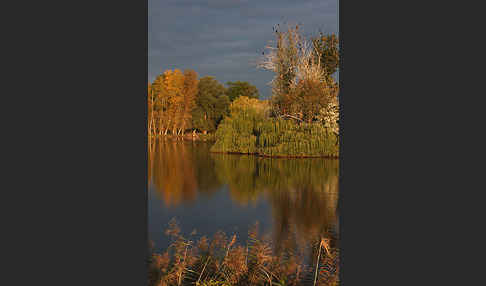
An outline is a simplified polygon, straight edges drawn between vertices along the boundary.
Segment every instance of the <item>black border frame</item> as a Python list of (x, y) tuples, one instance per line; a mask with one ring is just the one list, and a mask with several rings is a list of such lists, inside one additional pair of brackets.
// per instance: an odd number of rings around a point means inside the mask
[[(12, 236), (10, 264), (20, 266), (12, 278), (25, 284), (45, 282), (64, 285), (146, 285), (147, 224), (146, 187), (146, 102), (147, 74), (147, 1), (115, 2), (84, 1), (76, 4), (49, 6), (44, 3), (18, 9), (19, 15), (8, 28), (16, 31), (3, 42), (14, 46), (6, 55), (14, 61), (6, 84), (11, 84), (14, 92), (6, 94), (5, 99), (18, 101), (2, 105), (16, 113), (5, 121), (13, 130), (13, 145), (6, 150), (16, 157), (5, 165), (18, 172), (18, 178), (8, 172), (6, 194), (19, 197), (19, 203), (7, 217), (13, 230), (4, 230), (5, 236)], [(457, 43), (451, 44), (451, 38), (462, 43), (462, 34), (473, 26), (461, 27), (461, 17), (471, 18), (470, 14), (458, 15), (458, 6), (450, 7), (450, 18), (445, 2), (438, 8), (424, 2), (362, 1), (339, 1), (339, 29), (341, 56), (340, 71), (341, 145), (339, 206), (342, 286), (345, 280), (349, 285), (440, 284), (439, 280), (450, 281), (452, 273), (443, 273), (451, 260), (439, 251), (430, 254), (436, 245), (443, 247), (450, 234), (450, 227), (435, 239), (423, 238), (438, 229), (445, 219), (437, 213), (447, 191), (457, 192), (459, 188), (448, 180), (454, 177), (443, 168), (454, 165), (442, 156), (449, 149), (467, 150), (469, 146), (451, 145), (449, 136), (433, 141), (434, 135), (449, 134), (443, 124), (449, 117), (434, 112), (446, 110), (447, 96), (453, 99), (449, 106), (457, 111), (457, 95), (478, 92), (469, 88), (470, 79), (463, 80), (443, 64), (453, 64), (449, 55), (459, 55)], [(436, 265), (442, 266), (429, 281), (419, 280)], [(440, 202), (426, 199), (428, 195), (440, 196)], [(459, 271), (461, 284), (468, 277)]]

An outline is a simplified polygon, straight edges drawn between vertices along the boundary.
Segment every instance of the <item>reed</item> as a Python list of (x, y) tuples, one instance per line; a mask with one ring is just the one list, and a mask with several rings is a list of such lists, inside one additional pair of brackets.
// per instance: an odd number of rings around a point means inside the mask
[(305, 264), (301, 252), (286, 251), (277, 255), (273, 253), (271, 243), (259, 236), (257, 224), (250, 231), (247, 246), (238, 245), (236, 234), (229, 240), (224, 232), (217, 232), (211, 240), (204, 236), (196, 242), (187, 239), (182, 236), (177, 222), (172, 220), (166, 233), (171, 237), (172, 242), (168, 249), (162, 253), (152, 253), (149, 259), (149, 286), (195, 285), (199, 286), (254, 285), (274, 285), (278, 286), (291, 285), (338, 285), (338, 260), (337, 249), (331, 247), (328, 238), (321, 238), (315, 258), (315, 268)]

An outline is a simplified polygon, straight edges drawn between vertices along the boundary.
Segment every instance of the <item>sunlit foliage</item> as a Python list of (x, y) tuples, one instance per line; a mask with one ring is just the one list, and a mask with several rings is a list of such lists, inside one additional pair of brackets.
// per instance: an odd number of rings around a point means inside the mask
[(284, 31), (278, 25), (274, 30), (276, 38), (275, 44), (267, 46), (267, 50), (257, 66), (275, 73), (272, 83), (272, 112), (277, 117), (287, 117), (302, 121), (311, 122), (317, 120), (321, 109), (328, 109), (328, 105), (335, 100), (338, 94), (338, 85), (333, 76), (338, 69), (339, 59), (338, 43), (336, 35), (322, 35), (306, 40), (301, 34), (299, 26), (289, 27)]
[(240, 97), (231, 104), (230, 111), (230, 116), (226, 117), (221, 123), (215, 135), (216, 141), (211, 150), (214, 152), (229, 152), (251, 154), (258, 154), (268, 156), (289, 156), (304, 157), (308, 156), (325, 157), (337, 157), (339, 153), (339, 148), (337, 135), (329, 130), (322, 124), (318, 122), (314, 123), (296, 122), (292, 120), (286, 120), (282, 118), (274, 118), (269, 116), (269, 105), (267, 101), (261, 101), (244, 97)]
[(183, 74), (180, 70), (176, 69), (174, 71), (168, 70), (161, 75), (159, 75), (149, 87), (148, 91), (149, 125), (149, 135), (166, 135), (170, 132), (174, 135), (181, 134), (192, 125), (192, 110), (194, 109), (196, 96), (198, 89), (198, 85), (197, 73), (192, 70), (186, 70)]
[(266, 101), (261, 101), (256, 99), (252, 99), (245, 96), (241, 96), (231, 103), (230, 110), (230, 116), (225, 118), (221, 123), (218, 128), (215, 135), (216, 141), (211, 150), (217, 152), (255, 153), (257, 152), (257, 137), (255, 133), (258, 123), (265, 119), (265, 112), (268, 106)]
[(186, 70), (183, 72), (177, 69), (173, 70), (167, 70), (161, 75), (157, 76), (153, 83), (148, 83), (148, 94), (147, 98), (148, 110), (148, 132), (150, 136), (174, 135), (182, 137), (187, 130), (192, 131), (194, 136), (198, 131), (200, 138), (207, 139), (208, 134), (214, 134), (220, 122), (226, 114), (228, 115), (230, 102), (241, 96), (246, 96), (252, 98), (258, 98), (259, 94), (258, 89), (247, 82), (237, 81), (227, 83), (228, 89), (213, 77), (209, 76), (203, 77), (199, 80), (196, 72), (192, 70)]

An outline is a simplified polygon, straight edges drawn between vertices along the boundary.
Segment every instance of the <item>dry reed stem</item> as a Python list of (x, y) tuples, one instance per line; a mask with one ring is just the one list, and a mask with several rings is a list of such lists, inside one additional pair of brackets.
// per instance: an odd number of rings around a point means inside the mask
[(211, 257), (212, 256), (209, 256), (202, 270), (198, 279), (196, 283), (196, 285), (199, 285), (199, 282), (206, 267)]
[(319, 264), (321, 249), (323, 245), (323, 240), (321, 237), (321, 241), (319, 245), (319, 249), (316, 265), (314, 281), (314, 286), (316, 285), (317, 279), (318, 268)]

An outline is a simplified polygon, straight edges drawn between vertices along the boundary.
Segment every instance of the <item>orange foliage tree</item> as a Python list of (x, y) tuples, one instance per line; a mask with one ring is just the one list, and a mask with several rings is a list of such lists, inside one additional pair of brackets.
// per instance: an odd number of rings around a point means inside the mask
[(166, 135), (170, 132), (173, 135), (183, 135), (185, 130), (191, 127), (191, 115), (195, 105), (195, 100), (198, 89), (198, 76), (196, 72), (192, 70), (186, 70), (183, 72), (177, 69), (173, 70), (167, 70), (156, 78), (152, 84), (149, 84), (148, 97), (149, 116), (148, 129), (150, 135)]

